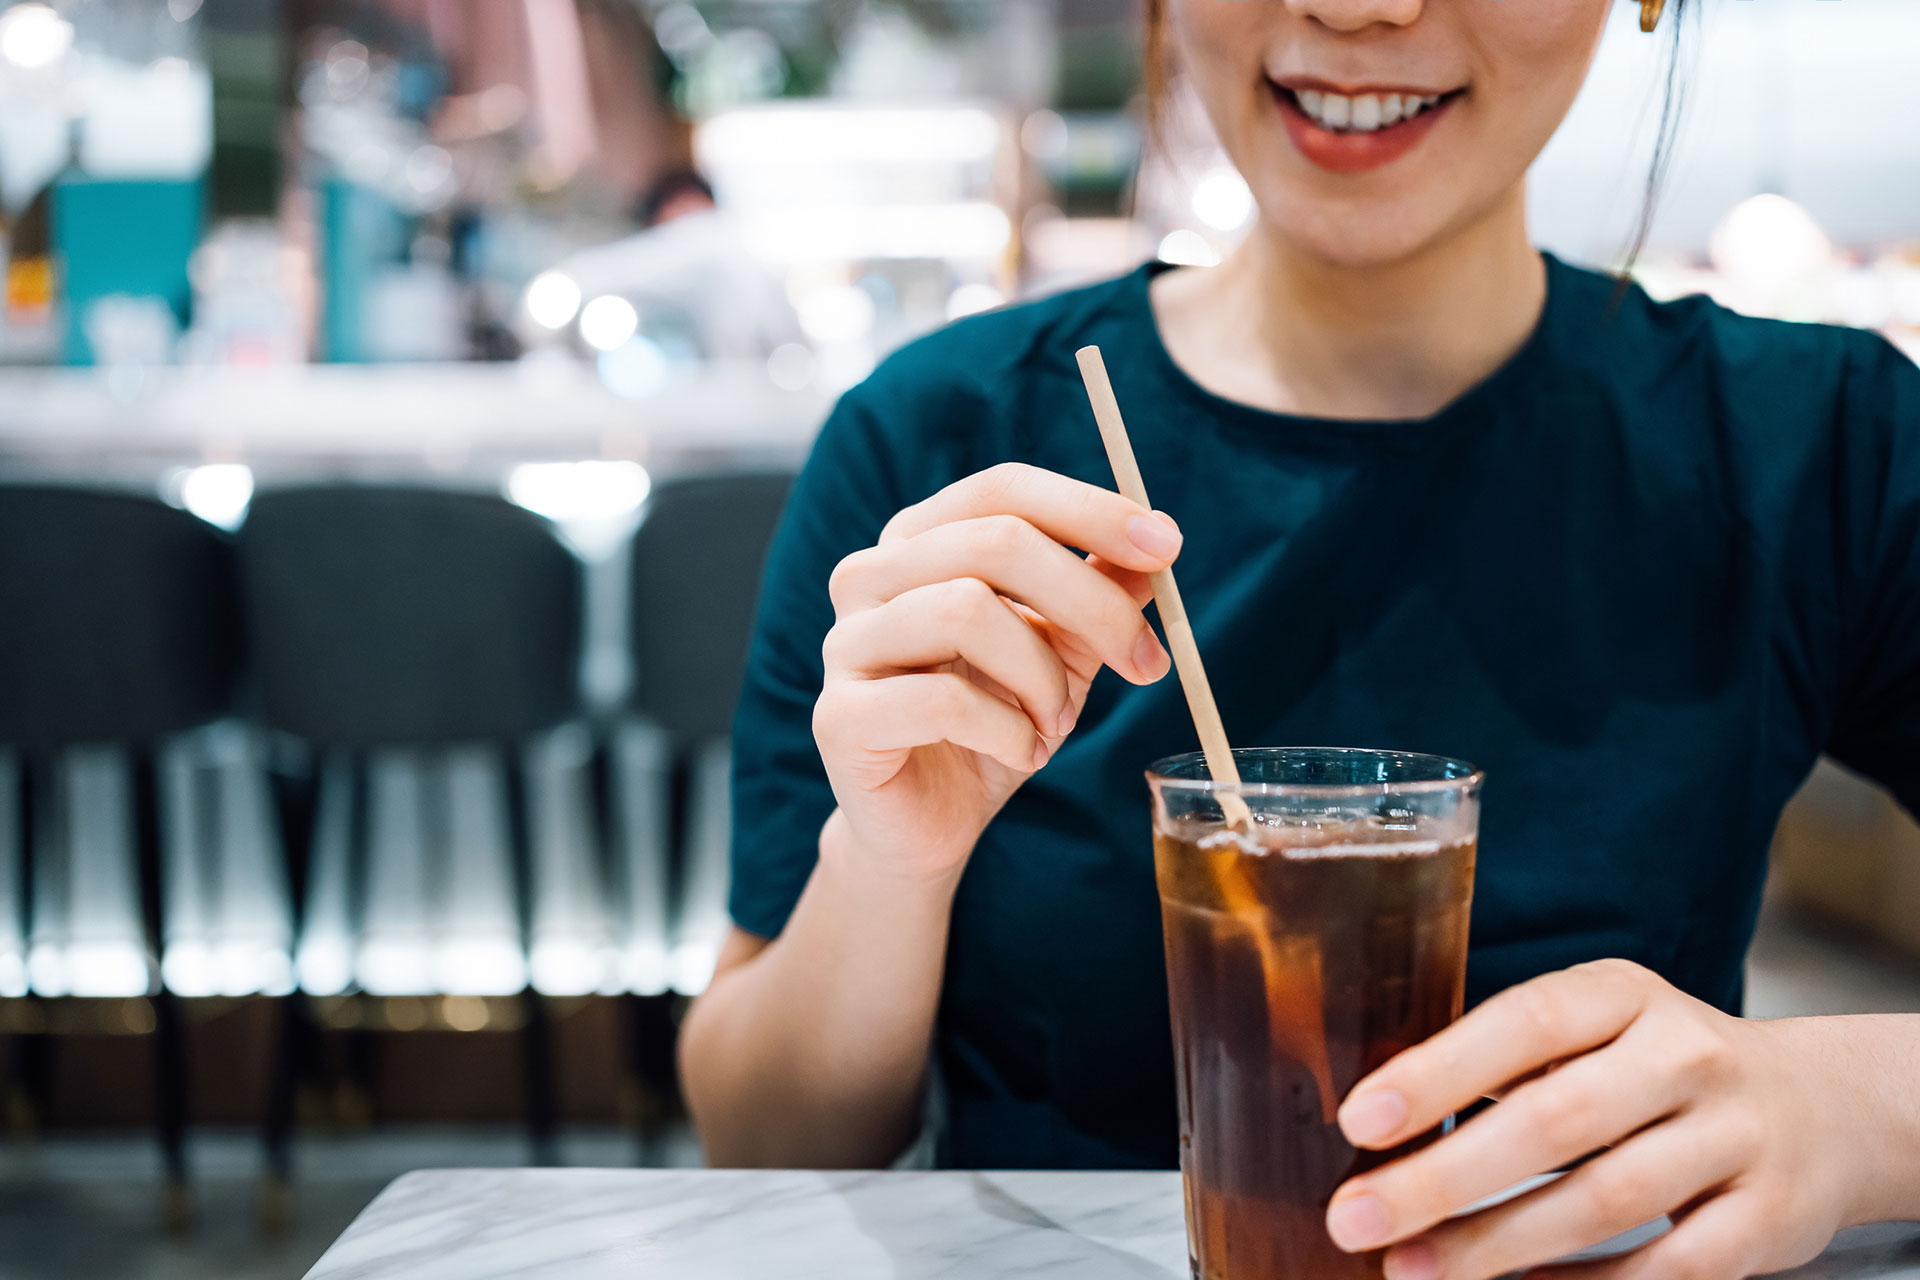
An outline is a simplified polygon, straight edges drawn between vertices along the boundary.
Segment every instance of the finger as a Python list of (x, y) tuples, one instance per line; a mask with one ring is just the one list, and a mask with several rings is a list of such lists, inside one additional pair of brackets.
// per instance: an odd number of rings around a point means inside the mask
[(1598, 1244), (1660, 1218), (1738, 1175), (1742, 1156), (1728, 1144), (1714, 1141), (1703, 1125), (1674, 1122), (1653, 1127), (1559, 1179), (1525, 1195), (1470, 1216), (1447, 1222), (1393, 1251), (1400, 1259), (1393, 1269), (1457, 1280), (1479, 1280), (1550, 1261)]
[(1552, 973), (1500, 993), (1430, 1039), (1398, 1055), (1354, 1087), (1338, 1114), (1344, 1134), (1358, 1147), (1383, 1150), (1432, 1129), (1448, 1115), (1546, 1065), (1609, 1042), (1635, 1019), (1657, 983), (1643, 968), (1625, 961), (1607, 960)]
[(1107, 560), (1097, 555), (1089, 555), (1085, 562), (1124, 589), (1138, 607), (1143, 607), (1153, 599), (1153, 591), (1149, 573), (1130, 569)]
[(885, 755), (944, 742), (990, 757), (1017, 773), (1033, 773), (1052, 753), (1023, 711), (958, 675), (947, 673), (914, 673), (873, 680), (835, 680), (815, 703), (814, 732), (824, 757), (833, 758), (853, 751)]
[(911, 538), (941, 525), (1001, 514), (1021, 517), (1055, 540), (1136, 570), (1149, 571), (1166, 567), (1178, 554), (1181, 539), (1177, 525), (1163, 513), (1144, 514), (1138, 505), (1117, 492), (1026, 464), (1005, 463), (968, 476), (896, 515), (882, 532), (881, 543)]
[[(1077, 706), (1102, 664), (1098, 655), (1083, 642), (1030, 608), (1016, 601), (1006, 601), (1008, 607), (1030, 625), (1064, 661), (1069, 674), (1069, 687)], [(1126, 591), (1137, 607), (1144, 607), (1153, 597), (1150, 575), (1119, 567), (1096, 556), (1088, 556), (1086, 562)]]
[[(1076, 706), (1102, 665), (1099, 656), (1083, 642), (1030, 608), (1016, 601), (1008, 601), (1008, 606), (1031, 625), (1063, 659), (1069, 672), (1069, 683)], [(1120, 567), (1095, 556), (1088, 556), (1086, 562), (1126, 591), (1137, 607), (1143, 608), (1153, 597), (1150, 575)], [(1156, 653), (1154, 669), (1158, 669), (1158, 658)]]
[(1392, 1228), (1388, 1239), (1404, 1239), (1481, 1200), (1534, 1175), (1555, 1170), (1673, 1114), (1690, 1096), (1690, 1082), (1670, 1066), (1654, 1036), (1637, 1023), (1609, 1046), (1573, 1059), (1556, 1071), (1535, 1078), (1440, 1141), (1344, 1185), (1335, 1196), (1336, 1205), (1359, 1195), (1377, 1200)]
[(1546, 1267), (1528, 1273), (1529, 1280), (1677, 1280), (1740, 1280), (1764, 1268), (1752, 1265), (1770, 1227), (1766, 1217), (1753, 1205), (1751, 1192), (1733, 1191), (1710, 1200), (1686, 1215), (1674, 1228), (1638, 1248), (1613, 1257)]
[(855, 613), (839, 623), (829, 633), (823, 651), (828, 669), (874, 678), (964, 660), (1015, 698), (1042, 736), (1062, 737), (1073, 727), (1066, 670), (1053, 648), (986, 583), (974, 577), (927, 585), (902, 594), (878, 608)]
[(877, 606), (917, 587), (959, 578), (980, 578), (998, 592), (1021, 602), (1082, 641), (1102, 662), (1139, 683), (1150, 683), (1166, 673), (1167, 659), (1128, 590), (1025, 520), (1003, 514), (941, 525), (914, 537), (856, 553), (838, 564), (828, 585), (838, 616)]

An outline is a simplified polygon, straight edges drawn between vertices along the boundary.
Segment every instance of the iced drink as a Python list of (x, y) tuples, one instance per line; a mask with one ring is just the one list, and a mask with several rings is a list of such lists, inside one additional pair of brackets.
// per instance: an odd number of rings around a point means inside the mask
[(1250, 830), (1228, 830), (1199, 764), (1193, 780), (1166, 777), (1179, 760), (1155, 766), (1155, 849), (1166, 946), (1190, 1249), (1195, 1280), (1342, 1280), (1381, 1276), (1380, 1256), (1342, 1254), (1327, 1237), (1323, 1218), (1332, 1193), (1346, 1178), (1432, 1139), (1432, 1133), (1387, 1154), (1357, 1151), (1340, 1134), (1333, 1114), (1355, 1082), (1396, 1054), (1432, 1035), (1460, 1015), (1477, 831), (1479, 775), (1459, 762), (1389, 753), (1296, 750), (1236, 752), (1254, 825)]

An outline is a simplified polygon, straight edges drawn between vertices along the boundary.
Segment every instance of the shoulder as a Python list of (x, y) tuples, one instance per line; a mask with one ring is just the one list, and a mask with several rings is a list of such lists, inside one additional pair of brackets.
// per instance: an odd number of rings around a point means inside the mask
[(1657, 301), (1637, 282), (1551, 260), (1553, 284), (1575, 295), (1569, 311), (1594, 322), (1595, 349), (1609, 360), (1629, 360), (1653, 374), (1669, 372), (1678, 361), (1726, 370), (1768, 371), (1768, 381), (1792, 371), (1803, 384), (1810, 378), (1838, 378), (1870, 368), (1886, 374), (1900, 365), (1911, 365), (1891, 343), (1874, 332), (1836, 325), (1781, 320), (1744, 315), (1700, 294)]
[(1024, 383), (1072, 368), (1076, 346), (1099, 340), (1099, 332), (1124, 311), (1130, 292), (1142, 289), (1139, 271), (1112, 279), (964, 318), (903, 346), (887, 358), (863, 384), (848, 394), (863, 398), (924, 403), (961, 398), (996, 402), (1018, 394)]
[(823, 449), (850, 445), (883, 451), (901, 463), (903, 472), (921, 471), (924, 479), (906, 489), (937, 487), (956, 476), (1018, 453), (1028, 433), (1025, 423), (1055, 406), (1062, 394), (1080, 394), (1074, 353), (1083, 345), (1112, 341), (1135, 323), (1144, 288), (1141, 270), (1126, 275), (961, 319), (899, 348), (843, 397), (820, 441)]
[(1701, 294), (1657, 301), (1636, 282), (1550, 260), (1552, 287), (1565, 291), (1562, 312), (1571, 322), (1559, 336), (1560, 358), (1637, 399), (1679, 398), (1709, 410), (1723, 428), (1817, 434), (1879, 412), (1914, 414), (1920, 390), (1920, 367), (1878, 333), (1841, 326), (1761, 318), (1738, 313)]

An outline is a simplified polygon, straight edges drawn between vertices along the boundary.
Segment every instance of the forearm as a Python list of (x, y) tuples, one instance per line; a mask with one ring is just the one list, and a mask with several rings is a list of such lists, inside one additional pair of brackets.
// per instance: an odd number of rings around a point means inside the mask
[(716, 1165), (859, 1167), (886, 1165), (914, 1138), (942, 976), (955, 878), (937, 883), (876, 875), (865, 865), (854, 869), (846, 824), (835, 814), (821, 834), (819, 861), (784, 932), (761, 953), (718, 978), (691, 1010), (682, 1031), (681, 1051), (688, 1101), (708, 1157)]
[(1806, 1101), (1836, 1117), (1834, 1140), (1848, 1144), (1855, 1173), (1847, 1224), (1920, 1219), (1920, 1014), (1892, 1014), (1785, 1019), (1767, 1025), (1792, 1039), (1824, 1069), (1809, 1074), (1809, 1093), (1826, 1092), (1826, 1097), (1809, 1096)]

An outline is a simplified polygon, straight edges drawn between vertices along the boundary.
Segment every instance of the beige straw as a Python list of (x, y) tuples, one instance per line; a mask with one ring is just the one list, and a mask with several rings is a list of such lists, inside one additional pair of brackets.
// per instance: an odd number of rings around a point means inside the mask
[[(1216, 782), (1237, 787), (1241, 781), (1171, 567), (1153, 572), (1149, 577), (1171, 654), (1195, 725), (1209, 771)], [(1146, 510), (1152, 509), (1099, 347), (1090, 345), (1077, 351), (1077, 359), (1120, 493)], [(1251, 813), (1240, 794), (1229, 790), (1217, 794), (1228, 825), (1246, 830), (1251, 824)]]
[[(1326, 1124), (1334, 1124), (1339, 1100), (1333, 1085), (1323, 1020), (1324, 979), (1319, 946), (1311, 937), (1276, 938), (1269, 914), (1238, 856), (1208, 858), (1215, 884), (1229, 913), (1247, 926), (1261, 959), (1269, 1008), (1270, 1032), (1279, 1053), (1305, 1066), (1315, 1079)], [(1215, 782), (1238, 787), (1241, 781), (1171, 568), (1153, 572), (1149, 577), (1171, 651), (1209, 769)], [(1076, 352), (1079, 366), (1120, 492), (1143, 508), (1152, 509), (1098, 346), (1088, 346)], [(1228, 825), (1250, 832), (1251, 811), (1236, 790), (1216, 792)]]

